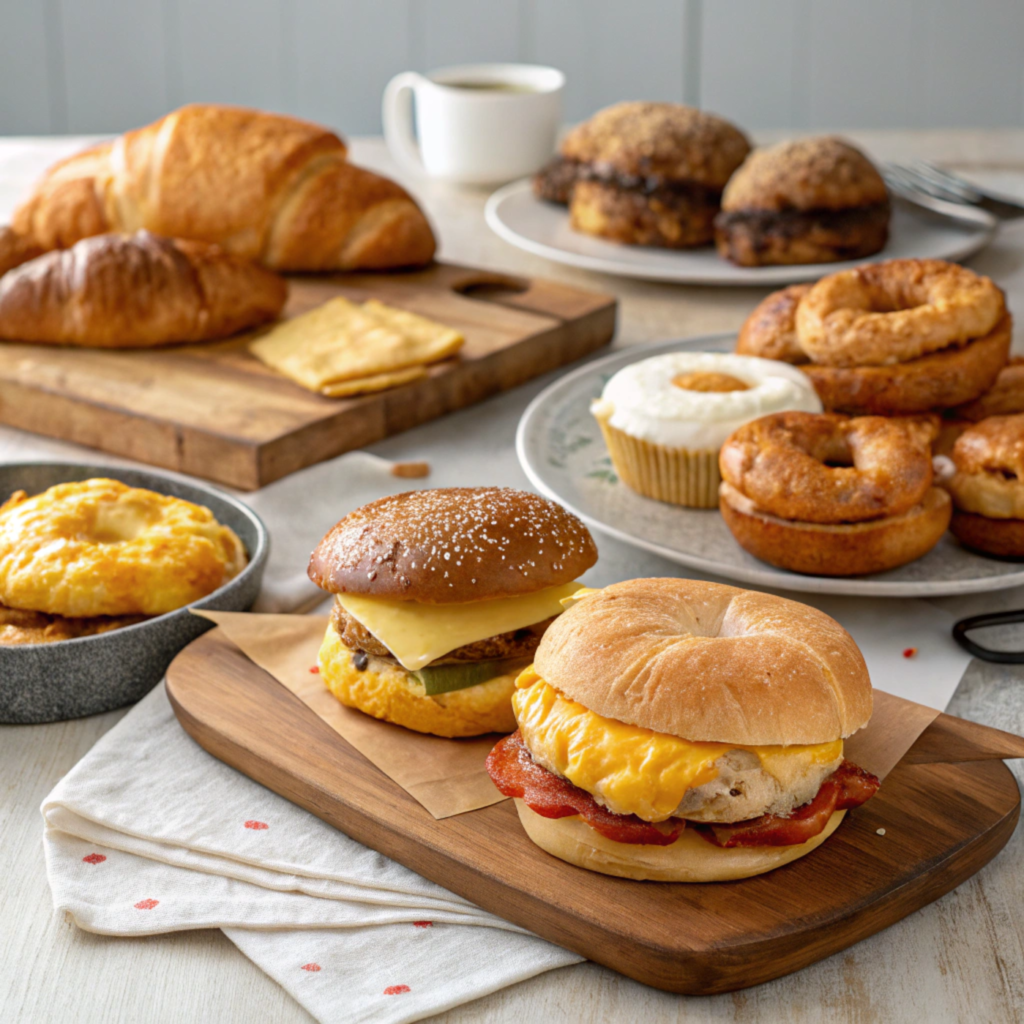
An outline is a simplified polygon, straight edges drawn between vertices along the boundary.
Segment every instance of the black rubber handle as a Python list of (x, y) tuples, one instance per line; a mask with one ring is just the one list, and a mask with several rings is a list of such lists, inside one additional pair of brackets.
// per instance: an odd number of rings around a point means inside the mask
[(1024, 622), (1024, 609), (1013, 611), (980, 615), (966, 618), (955, 623), (952, 631), (955, 641), (964, 649), (973, 656), (989, 662), (1004, 664), (1024, 664), (1024, 651), (1017, 652), (997, 651), (982, 646), (971, 640), (967, 634), (976, 629)]

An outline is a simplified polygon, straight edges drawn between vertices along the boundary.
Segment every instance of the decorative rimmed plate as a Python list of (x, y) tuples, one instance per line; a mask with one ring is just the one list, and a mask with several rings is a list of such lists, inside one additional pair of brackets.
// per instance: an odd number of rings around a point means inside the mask
[(0, 501), (19, 488), (35, 495), (57, 484), (103, 476), (206, 506), (220, 522), (234, 530), (245, 546), (250, 560), (240, 574), (203, 599), (169, 613), (105, 633), (46, 644), (0, 646), (0, 723), (28, 724), (71, 719), (115, 709), (138, 700), (160, 681), (170, 662), (179, 651), (213, 625), (210, 621), (191, 614), (189, 608), (234, 611), (249, 610), (257, 597), (269, 552), (269, 535), (262, 521), (252, 510), (218, 488), (174, 474), (93, 464), (29, 462), (0, 464)]
[(865, 260), (820, 264), (750, 268), (737, 267), (717, 255), (713, 247), (680, 251), (616, 244), (576, 232), (570, 226), (566, 208), (539, 200), (533, 195), (530, 181), (526, 179), (502, 187), (488, 199), (485, 210), (486, 222), (500, 237), (521, 249), (570, 266), (621, 276), (677, 283), (724, 286), (778, 286), (817, 279), (826, 274), (867, 262), (909, 257), (961, 260), (984, 248), (993, 238), (997, 229), (980, 228), (914, 211), (903, 203), (894, 205), (889, 242), (883, 251)]
[(618, 351), (591, 362), (556, 381), (535, 398), (523, 414), (517, 432), (517, 454), (524, 471), (538, 490), (578, 514), (587, 524), (622, 541), (698, 570), (747, 583), (791, 591), (886, 597), (955, 595), (1008, 588), (1024, 583), (1024, 564), (986, 558), (963, 549), (949, 534), (924, 558), (888, 572), (853, 578), (807, 576), (781, 570), (755, 559), (737, 544), (717, 510), (691, 510), (656, 501), (638, 495), (618, 480), (589, 406), (611, 375), (627, 364), (656, 355), (678, 351), (731, 351), (735, 340), (734, 334), (718, 334)]

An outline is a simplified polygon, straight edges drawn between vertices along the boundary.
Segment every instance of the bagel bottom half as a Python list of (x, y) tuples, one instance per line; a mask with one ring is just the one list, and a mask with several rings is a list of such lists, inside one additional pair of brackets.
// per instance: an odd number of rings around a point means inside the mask
[(920, 558), (936, 545), (949, 525), (953, 506), (947, 492), (937, 487), (930, 488), (921, 503), (902, 514), (858, 523), (821, 524), (787, 520), (762, 512), (744, 495), (727, 483), (723, 483), (720, 492), (720, 510), (727, 525), (739, 544), (752, 555), (772, 565), (798, 573), (828, 576), (851, 576), (886, 571)]
[(988, 555), (1011, 559), (1024, 559), (1024, 520), (1016, 519), (995, 519), (975, 513), (954, 510), (949, 530), (965, 546)]
[(333, 695), (344, 705), (355, 708), (373, 717), (419, 732), (451, 738), (481, 735), (493, 732), (509, 733), (517, 728), (511, 700), (518, 670), (470, 687), (429, 697), (420, 682), (400, 665), (377, 657), (369, 657), (365, 668), (358, 670), (353, 661), (353, 652), (344, 645), (334, 627), (329, 625), (318, 658), (321, 677)]
[(531, 810), (520, 798), (515, 803), (522, 824), (530, 839), (549, 854), (578, 867), (627, 879), (673, 882), (711, 882), (743, 879), (768, 872), (807, 855), (827, 840), (840, 824), (846, 812), (836, 810), (821, 833), (804, 843), (791, 846), (720, 848), (706, 841), (693, 831), (685, 830), (669, 847), (620, 843), (602, 836), (577, 816), (554, 819), (544, 817)]

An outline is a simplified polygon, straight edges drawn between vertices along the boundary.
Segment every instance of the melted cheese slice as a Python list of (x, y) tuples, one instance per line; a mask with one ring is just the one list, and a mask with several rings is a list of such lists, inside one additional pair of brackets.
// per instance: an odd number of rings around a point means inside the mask
[(565, 696), (539, 677), (531, 666), (520, 674), (512, 704), (525, 744), (538, 762), (586, 791), (615, 813), (632, 814), (654, 823), (673, 816), (687, 791), (717, 778), (716, 760), (731, 750), (746, 749), (758, 755), (763, 769), (783, 782), (811, 764), (827, 764), (842, 756), (842, 740), (818, 745), (748, 746), (732, 743), (693, 742), (603, 717)]
[(579, 590), (580, 583), (571, 583), (516, 597), (455, 604), (426, 604), (408, 601), (392, 601), (362, 595), (340, 594), (336, 598), (346, 612), (359, 621), (373, 636), (387, 647), (403, 667), (413, 672), (459, 647), (535, 624), (563, 612), (562, 600)]

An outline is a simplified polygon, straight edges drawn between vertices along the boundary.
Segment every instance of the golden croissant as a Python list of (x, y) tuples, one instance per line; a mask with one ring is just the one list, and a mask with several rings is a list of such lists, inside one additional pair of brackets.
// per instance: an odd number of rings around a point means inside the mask
[(337, 135), (315, 124), (287, 116), (213, 104), (195, 104), (181, 108), (158, 121), (59, 162), (48, 171), (13, 216), (13, 231), (44, 249), (67, 248), (85, 237), (110, 232), (131, 232), (144, 229), (160, 235), (215, 243), (227, 252), (281, 271), (320, 271), (391, 268), (426, 264), (435, 252), (435, 239), (427, 219), (411, 197), (397, 183), (348, 163), (346, 145)]

